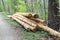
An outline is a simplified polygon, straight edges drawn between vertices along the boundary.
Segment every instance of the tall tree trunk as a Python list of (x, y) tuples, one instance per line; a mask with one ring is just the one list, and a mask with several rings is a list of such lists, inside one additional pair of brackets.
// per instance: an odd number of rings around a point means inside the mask
[(3, 11), (5, 11), (5, 7), (4, 0), (2, 0)]
[(31, 12), (34, 13), (33, 4), (34, 0), (31, 0)]
[[(13, 5), (16, 6), (17, 6), (17, 1), (15, 0), (13, 0)], [(14, 14), (17, 10), (14, 6)]]
[(46, 21), (46, 9), (45, 4), (45, 0), (43, 0), (44, 5), (43, 3), (44, 7), (44, 9), (45, 19)]
[(53, 29), (58, 31), (59, 27), (59, 23), (57, 15), (58, 11), (58, 7), (57, 9), (58, 5), (58, 2), (57, 4), (56, 0), (49, 0), (48, 3), (49, 3), (48, 8), (48, 26), (52, 28), (53, 28)]

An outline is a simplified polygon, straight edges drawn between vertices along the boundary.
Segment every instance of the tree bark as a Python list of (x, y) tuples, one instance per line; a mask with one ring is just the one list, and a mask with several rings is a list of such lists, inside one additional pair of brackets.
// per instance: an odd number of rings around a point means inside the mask
[(49, 27), (53, 28), (53, 29), (58, 31), (59, 27), (57, 14), (58, 12), (58, 7), (57, 9), (58, 6), (58, 2), (57, 4), (56, 0), (49, 0), (48, 3), (49, 3), (48, 8), (48, 25)]

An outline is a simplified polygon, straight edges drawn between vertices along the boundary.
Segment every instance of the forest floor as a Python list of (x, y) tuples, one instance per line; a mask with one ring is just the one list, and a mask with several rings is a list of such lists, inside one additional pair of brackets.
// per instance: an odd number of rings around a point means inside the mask
[(47, 32), (41, 29), (36, 32), (30, 32), (26, 31), (24, 28), (23, 29), (21, 25), (14, 20), (8, 18), (6, 14), (7, 13), (0, 13), (0, 40), (60, 40), (60, 39), (55, 37), (51, 37)]

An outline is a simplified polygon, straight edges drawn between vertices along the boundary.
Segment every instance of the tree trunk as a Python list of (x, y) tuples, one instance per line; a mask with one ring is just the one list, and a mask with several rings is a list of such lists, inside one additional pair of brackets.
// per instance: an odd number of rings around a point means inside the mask
[(5, 7), (4, 0), (2, 0), (3, 11), (5, 11)]
[(58, 2), (57, 4), (56, 0), (49, 0), (48, 3), (49, 3), (48, 8), (48, 26), (52, 28), (53, 28), (53, 29), (58, 31), (59, 27), (58, 18), (57, 16), (58, 10), (57, 6), (58, 8)]
[[(17, 6), (17, 1), (15, 0), (13, 0), (13, 5), (16, 6)], [(14, 14), (17, 10), (14, 6)]]

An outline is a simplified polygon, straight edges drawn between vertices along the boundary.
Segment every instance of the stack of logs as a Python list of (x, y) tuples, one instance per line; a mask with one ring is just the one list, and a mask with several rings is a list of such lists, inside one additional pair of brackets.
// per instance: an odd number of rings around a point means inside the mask
[(39, 19), (37, 14), (32, 14), (26, 13), (16, 12), (15, 14), (7, 16), (15, 20), (22, 25), (23, 25), (26, 30), (31, 31), (35, 31), (39, 28), (43, 28), (42, 29), (48, 32), (52, 35), (60, 38), (60, 33), (52, 29), (47, 26), (43, 26), (47, 23), (45, 22), (47, 21)]

